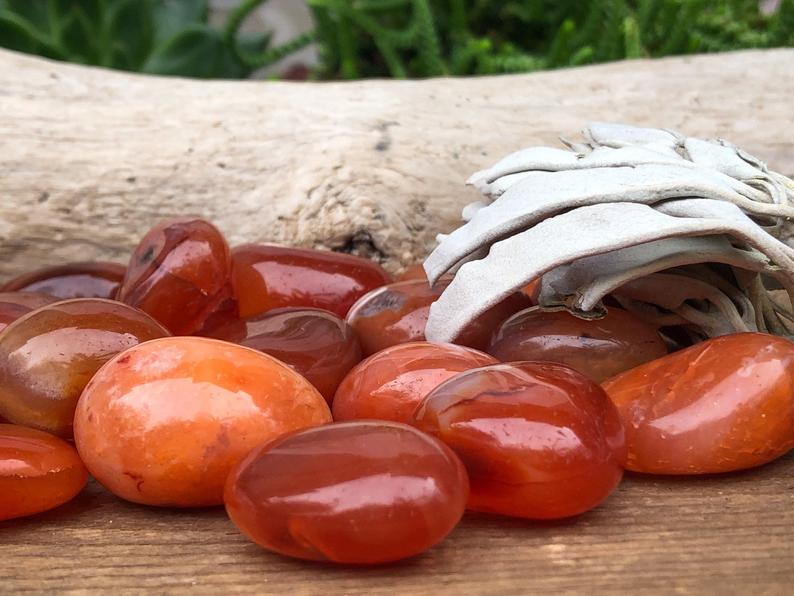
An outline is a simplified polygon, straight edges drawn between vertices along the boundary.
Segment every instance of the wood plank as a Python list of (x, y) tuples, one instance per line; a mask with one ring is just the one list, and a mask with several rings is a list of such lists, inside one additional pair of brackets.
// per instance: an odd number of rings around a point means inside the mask
[(417, 558), (397, 564), (373, 568), (340, 567), (296, 561), (263, 551), (239, 534), (221, 509), (177, 510), (149, 508), (120, 501), (92, 482), (77, 500), (53, 512), (0, 524), (0, 593), (102, 590), (117, 593), (169, 592), (289, 594), (520, 594), (575, 591), (590, 592), (740, 593), (789, 594), (794, 577), (794, 457), (793, 453), (767, 466), (737, 474), (696, 478), (670, 478), (628, 475), (616, 493), (604, 505), (576, 519), (548, 524), (470, 514), (444, 543)]

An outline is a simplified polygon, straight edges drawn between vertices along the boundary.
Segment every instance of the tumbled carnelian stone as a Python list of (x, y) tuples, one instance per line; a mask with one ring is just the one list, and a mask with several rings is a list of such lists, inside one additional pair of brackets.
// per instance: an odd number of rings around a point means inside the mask
[(619, 373), (667, 354), (666, 345), (655, 328), (622, 309), (610, 307), (605, 317), (593, 320), (587, 320), (576, 317), (565, 311), (543, 311), (536, 308), (527, 309), (511, 317), (500, 326), (486, 351), (502, 361), (534, 360), (555, 362), (572, 367), (597, 382), (601, 382)]
[(389, 420), (406, 423), (411, 421), (413, 412), (417, 406), (431, 390), (447, 379), (463, 371), (497, 362), (493, 357), (466, 347), (449, 344), (436, 344), (424, 342), (415, 342), (393, 346), (367, 358), (351, 370), (337, 390), (332, 406), (334, 420), (374, 419)]
[(74, 413), (77, 401), (83, 389), (97, 370), (117, 353), (144, 341), (167, 336), (168, 332), (156, 321), (144, 313), (125, 304), (104, 299), (80, 298), (51, 304), (30, 313), (10, 324), (0, 336), (0, 414), (11, 422), (44, 430), (66, 438), (71, 438)]
[(456, 452), (467, 468), (472, 486), (468, 506), (473, 510), (534, 519), (551, 519), (577, 515), (594, 507), (606, 499), (620, 481), (626, 456), (624, 433), (617, 410), (600, 387), (582, 374), (556, 363), (523, 362), (488, 366), (462, 373), (434, 389), (415, 412), (414, 423), (418, 428), (439, 438)]
[(63, 299), (89, 297), (114, 299), (126, 272), (126, 266), (117, 263), (107, 262), (77, 262), (47, 267), (33, 271), (13, 279), (3, 287), (3, 291), (17, 291), (36, 292), (46, 294)]
[(312, 383), (330, 404), (337, 388), (345, 376), (363, 358), (358, 338), (353, 330), (344, 320), (325, 310), (304, 308), (283, 308), (229, 323), (210, 332), (210, 336), (252, 348), (268, 354), (289, 365)]
[(326, 309), (344, 318), (353, 303), (366, 293), (391, 281), (390, 275), (376, 263), (356, 256), (327, 251), (293, 248), (281, 246), (248, 244), (233, 248), (233, 284), (241, 318), (283, 307), (310, 307)]
[(87, 471), (73, 446), (54, 436), (38, 430), (11, 424), (0, 424), (0, 521), (34, 514), (54, 508), (70, 500), (81, 491), (87, 480)]
[(232, 520), (244, 534), (266, 549), (297, 558), (352, 564), (378, 564), (414, 556), (440, 542), (462, 518), (468, 492), (466, 472), (456, 455), (441, 442), (406, 425), (380, 421), (358, 421), (333, 424), (296, 432), (252, 451), (230, 474), (225, 491), (226, 508)]
[(425, 340), (425, 327), (428, 319), (430, 306), (441, 294), (443, 287), (431, 288), (427, 281), (414, 280), (389, 284), (373, 290), (362, 297), (354, 304), (348, 313), (346, 319), (359, 336), (365, 355), (369, 356), (386, 348), (398, 344)]
[(604, 388), (619, 409), (627, 434), (629, 470), (656, 474), (696, 474), (734, 471), (760, 465), (781, 456), (794, 447), (794, 343), (782, 338), (758, 333), (745, 333), (714, 338), (625, 372), (606, 382)]
[(186, 507), (222, 504), (223, 485), (231, 468), (254, 447), (290, 431), (331, 422), (330, 412), (324, 399), (303, 377), (281, 362), (256, 350), (209, 338), (175, 337), (151, 341), (132, 348), (115, 357), (96, 374), (81, 396), (75, 416), (75, 442), (82, 458), (92, 475), (114, 494), (129, 501), (153, 505)]
[(31, 311), (59, 300), (57, 298), (43, 294), (28, 292), (0, 292), (0, 332), (4, 329), (11, 323)]
[(417, 263), (408, 267), (398, 276), (397, 281), (422, 280), (426, 282), (428, 281), (426, 272), (422, 263)]
[[(394, 345), (425, 340), (425, 330), (431, 304), (439, 298), (452, 278), (444, 278), (432, 287), (424, 280), (410, 280), (386, 285), (371, 291), (359, 299), (348, 312), (347, 321), (356, 331), (361, 341), (365, 355), (370, 355)], [(493, 332), (504, 319), (529, 305), (529, 299), (522, 295), (514, 295), (493, 307), (474, 320), (456, 339), (454, 343), (477, 349), (485, 349)]]
[(184, 218), (165, 221), (152, 228), (144, 237), (133, 253), (123, 282), (118, 293), (119, 300), (139, 308), (154, 317), (174, 334), (183, 335), (195, 332), (231, 295), (231, 252), (221, 232), (207, 221), (195, 218)]

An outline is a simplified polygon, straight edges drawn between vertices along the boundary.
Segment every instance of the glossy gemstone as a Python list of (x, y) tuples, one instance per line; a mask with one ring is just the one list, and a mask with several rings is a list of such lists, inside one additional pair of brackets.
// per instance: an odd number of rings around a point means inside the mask
[(231, 296), (231, 258), (229, 248), (223, 236), (212, 224), (200, 219), (185, 218), (162, 222), (148, 232), (133, 253), (122, 285), (117, 298), (150, 314), (174, 334), (185, 335), (200, 329), (208, 318)]
[(244, 534), (266, 549), (297, 558), (353, 564), (375, 564), (398, 560), (418, 554), (439, 542), (454, 528), (463, 514), (468, 490), (466, 473), (457, 457), (439, 441), (406, 425), (371, 421), (361, 421), (327, 425), (291, 434), (254, 450), (231, 473), (225, 489), (226, 508), (231, 518)]
[[(349, 311), (346, 319), (359, 335), (365, 355), (370, 355), (394, 345), (425, 340), (425, 329), (431, 304), (437, 300), (452, 279), (446, 277), (431, 288), (427, 281), (418, 280), (398, 282), (375, 289), (358, 300)], [(504, 319), (529, 305), (529, 299), (522, 295), (515, 295), (485, 312), (466, 328), (456, 340), (456, 344), (479, 349), (486, 348), (493, 332)]]
[(54, 508), (70, 500), (81, 491), (87, 480), (87, 471), (73, 446), (56, 437), (41, 431), (16, 425), (0, 424), (0, 521), (34, 514)]
[(121, 303), (102, 299), (85, 298), (59, 302), (40, 308), (9, 325), (0, 336), (0, 414), (11, 422), (44, 430), (66, 438), (71, 437), (75, 406), (83, 389), (96, 371), (116, 354), (143, 341), (167, 336), (168, 332), (158, 323), (143, 312)]
[(332, 407), (335, 420), (374, 419), (389, 420), (406, 423), (411, 421), (413, 412), (417, 406), (431, 390), (447, 379), (463, 371), (497, 362), (494, 358), (472, 349), (451, 344), (435, 344), (424, 342), (415, 342), (390, 347), (364, 360), (347, 375), (337, 390)]
[(43, 293), (62, 299), (80, 298), (81, 297), (114, 299), (126, 272), (126, 266), (117, 263), (107, 262), (78, 262), (63, 265), (46, 267), (23, 275), (7, 283), (4, 287), (4, 291), (19, 291)]
[(616, 408), (598, 385), (574, 370), (558, 364), (533, 362), (494, 365), (461, 373), (433, 390), (416, 411), (413, 422), (418, 428), (441, 439), (458, 454), (468, 470), (471, 486), (468, 508), (473, 510), (534, 519), (551, 519), (577, 515), (594, 507), (606, 499), (620, 481), (626, 456), (624, 434)]
[(427, 276), (422, 263), (417, 263), (406, 268), (397, 278), (398, 281), (421, 280), (427, 282)]
[(310, 307), (326, 309), (344, 318), (353, 303), (366, 293), (391, 281), (390, 275), (376, 263), (355, 256), (333, 252), (285, 247), (274, 245), (257, 245), (249, 244), (236, 247), (233, 251), (234, 270), (233, 275), (234, 290), (239, 306), (240, 317), (246, 317), (282, 307)]
[(43, 294), (28, 292), (0, 292), (0, 332), (4, 329), (11, 323), (31, 311), (59, 300), (56, 298)]
[(619, 373), (667, 354), (666, 345), (656, 329), (624, 310), (610, 307), (606, 316), (595, 320), (587, 320), (576, 317), (565, 311), (544, 311), (534, 308), (522, 311), (502, 323), (486, 351), (504, 362), (526, 360), (549, 361), (567, 365), (588, 376), (596, 382), (601, 382)]
[(290, 431), (331, 422), (330, 412), (324, 399), (306, 380), (286, 365), (269, 356), (248, 348), (208, 338), (176, 337), (147, 342), (118, 355), (96, 374), (80, 398), (75, 416), (75, 442), (82, 458), (92, 475), (117, 496), (135, 502), (153, 505), (186, 507), (214, 505), (222, 503), (223, 486), (230, 469), (254, 447)]
[(715, 338), (642, 365), (607, 381), (603, 386), (619, 409), (626, 431), (629, 452), (628, 469), (655, 474), (697, 474), (733, 471), (757, 466), (781, 456), (794, 447), (794, 344), (785, 339), (757, 333), (746, 333)]
[(283, 308), (271, 311), (227, 324), (213, 331), (211, 336), (255, 349), (270, 355), (289, 365), (311, 382), (330, 403), (338, 386), (347, 373), (362, 359), (361, 347), (354, 331), (346, 322), (330, 312), (318, 309)]

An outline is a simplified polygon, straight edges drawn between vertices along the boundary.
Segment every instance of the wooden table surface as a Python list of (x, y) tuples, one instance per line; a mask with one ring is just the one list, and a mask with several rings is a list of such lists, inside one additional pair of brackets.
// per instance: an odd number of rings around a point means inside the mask
[(572, 521), (540, 523), (469, 514), (445, 542), (420, 557), (398, 564), (374, 568), (337, 567), (291, 560), (261, 550), (239, 534), (221, 509), (179, 510), (149, 508), (120, 501), (92, 482), (76, 500), (53, 512), (0, 524), (0, 593), (104, 590), (118, 594), (171, 592), (287, 594), (525, 594), (570, 591), (593, 592), (637, 592), (791, 594), (794, 589), (794, 453), (762, 468), (731, 475), (696, 478), (666, 478), (629, 475), (611, 498), (599, 508)]

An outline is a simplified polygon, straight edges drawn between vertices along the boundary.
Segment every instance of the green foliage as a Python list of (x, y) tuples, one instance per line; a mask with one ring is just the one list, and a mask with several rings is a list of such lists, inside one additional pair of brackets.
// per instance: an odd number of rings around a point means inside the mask
[(208, 11), (207, 0), (0, 0), (0, 46), (61, 60), (132, 71), (204, 78), (237, 78), (247, 76), (253, 69), (238, 58), (238, 47), (244, 44), (261, 51), (269, 41), (265, 35), (253, 40), (230, 38), (207, 24)]
[(212, 78), (246, 77), (257, 68), (266, 66), (316, 41), (323, 60), (312, 76), (324, 79), (355, 79), (365, 77), (421, 77), (445, 75), (475, 75), (530, 71), (625, 59), (762, 47), (794, 46), (794, 0), (784, 0), (775, 15), (762, 15), (758, 0), (359, 0), (306, 0), (315, 18), (316, 30), (273, 48), (269, 34), (248, 37), (239, 33), (243, 21), (266, 0), (242, 0), (221, 31), (207, 24), (207, 0), (0, 0), (0, 46), (56, 59), (150, 73)]

